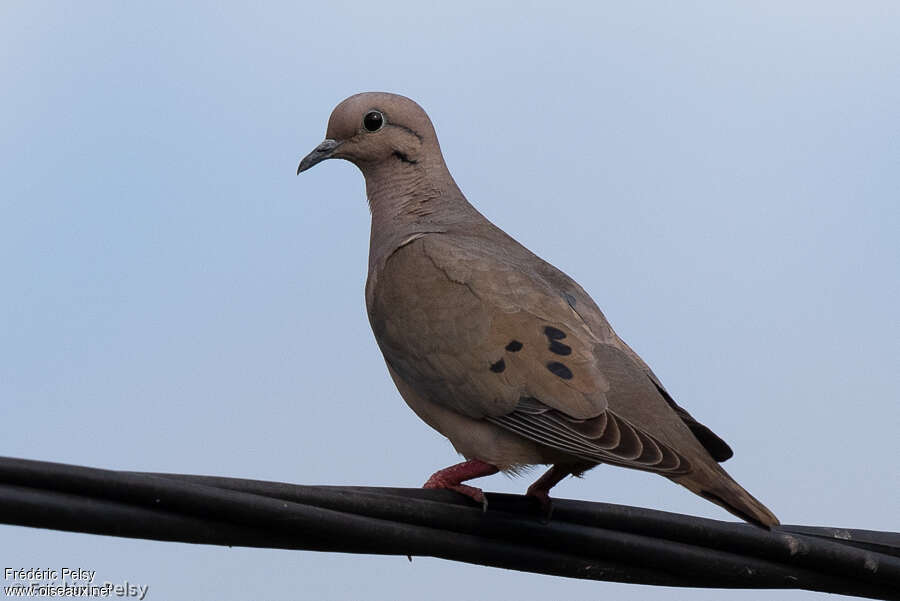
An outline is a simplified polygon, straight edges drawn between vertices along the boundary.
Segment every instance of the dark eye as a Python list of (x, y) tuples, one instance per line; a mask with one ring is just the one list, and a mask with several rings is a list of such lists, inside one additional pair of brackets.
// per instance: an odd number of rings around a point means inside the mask
[(370, 132), (375, 132), (381, 129), (384, 124), (384, 118), (381, 112), (372, 110), (364, 116), (363, 123), (365, 129)]

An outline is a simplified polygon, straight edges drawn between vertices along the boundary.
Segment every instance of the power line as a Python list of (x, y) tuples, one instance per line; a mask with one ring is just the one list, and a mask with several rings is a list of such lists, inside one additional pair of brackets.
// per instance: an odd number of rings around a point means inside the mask
[(771, 532), (752, 526), (626, 506), (570, 500), (555, 500), (552, 521), (542, 524), (536, 507), (523, 496), (487, 493), (490, 505), (486, 513), (454, 492), (437, 490), (315, 486), (204, 476), (124, 472), (13, 458), (0, 458), (0, 523), (136, 538), (219, 545), (437, 557), (465, 562), (566, 577), (669, 586), (729, 588), (794, 588), (900, 601), (900, 533), (784, 525)]

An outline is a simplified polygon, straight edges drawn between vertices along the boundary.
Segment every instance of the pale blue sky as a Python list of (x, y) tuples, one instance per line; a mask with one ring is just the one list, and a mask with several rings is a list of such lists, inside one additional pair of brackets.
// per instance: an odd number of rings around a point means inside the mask
[[(900, 531), (897, 464), (900, 273), (900, 6), (896, 2), (630, 3), (447, 5), (384, 3), (163, 4), (3, 2), (0, 8), (0, 251), (4, 289), (0, 299), (0, 454), (118, 469), (211, 474), (315, 484), (419, 486), (431, 472), (458, 460), (450, 445), (410, 413), (388, 378), (363, 311), (368, 222), (362, 177), (351, 164), (331, 161), (295, 178), (296, 162), (321, 140), (333, 105), (359, 90), (387, 90), (414, 97), (432, 116), (451, 171), (470, 200), (509, 233), (580, 281), (682, 404), (734, 446), (728, 470), (786, 522)], [(194, 546), (0, 526), (0, 566), (95, 568), (102, 580), (148, 584), (150, 601), (193, 599), (343, 600), (592, 599), (804, 599), (812, 593), (685, 591), (553, 578), (433, 560)], [(608, 466), (557, 487), (558, 496), (644, 506), (727, 519), (725, 512), (661, 478)], [(496, 476), (480, 481), (488, 491), (523, 492), (530, 480)]]

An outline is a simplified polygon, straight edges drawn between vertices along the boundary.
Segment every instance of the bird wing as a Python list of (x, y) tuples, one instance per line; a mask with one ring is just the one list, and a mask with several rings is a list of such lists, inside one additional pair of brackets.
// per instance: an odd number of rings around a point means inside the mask
[(574, 309), (565, 291), (499, 248), (471, 239), (435, 234), (417, 238), (393, 252), (378, 275), (369, 299), (370, 320), (381, 350), (392, 369), (421, 396), (467, 416), (486, 420), (515, 433), (578, 458), (675, 475), (691, 470), (686, 455), (700, 446), (641, 366), (609, 340), (600, 340)]
[[(675, 401), (657, 376), (642, 358), (624, 341), (614, 332), (602, 312), (590, 296), (582, 289), (578, 283), (550, 264), (540, 260), (536, 263), (532, 262), (539, 273), (555, 287), (565, 291), (565, 296), (576, 313), (601, 340), (621, 350), (634, 365), (639, 366), (640, 370), (700, 443), (716, 461), (721, 462), (733, 457), (733, 452), (729, 445), (705, 425), (701, 423)], [(634, 372), (632, 385), (638, 384), (639, 373)]]
[(396, 250), (386, 261), (368, 295), (370, 321), (383, 354), (395, 372), (424, 397), (472, 418), (503, 415), (512, 412), (522, 397), (535, 397), (570, 416), (581, 418), (595, 417), (605, 411), (608, 385), (594, 358), (593, 347), (597, 339), (572, 311), (562, 294), (534, 275), (521, 270), (478, 244), (460, 244), (455, 236), (431, 234), (416, 239)]

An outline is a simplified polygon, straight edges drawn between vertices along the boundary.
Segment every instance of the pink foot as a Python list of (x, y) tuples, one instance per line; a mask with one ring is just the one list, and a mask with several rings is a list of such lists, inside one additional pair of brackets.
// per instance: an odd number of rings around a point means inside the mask
[(482, 505), (483, 509), (487, 511), (487, 501), (482, 490), (472, 486), (461, 484), (463, 481), (493, 474), (499, 471), (497, 467), (477, 459), (473, 459), (435, 472), (422, 487), (426, 489), (446, 489), (453, 490), (470, 498)]
[(540, 506), (542, 517), (541, 521), (545, 523), (549, 522), (552, 512), (553, 507), (549, 494), (550, 489), (566, 477), (572, 473), (570, 470), (554, 465), (527, 489), (526, 496), (532, 498), (537, 501)]

